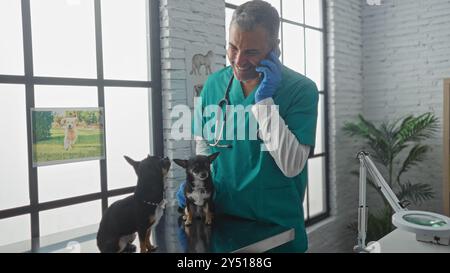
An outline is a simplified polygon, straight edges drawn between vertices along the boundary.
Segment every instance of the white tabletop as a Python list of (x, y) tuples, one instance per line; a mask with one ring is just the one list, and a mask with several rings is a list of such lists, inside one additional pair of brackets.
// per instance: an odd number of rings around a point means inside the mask
[(389, 253), (450, 253), (450, 246), (446, 246), (423, 242), (416, 240), (416, 235), (413, 233), (398, 229), (396, 229), (385, 236), (378, 241), (374, 246), (374, 252)]

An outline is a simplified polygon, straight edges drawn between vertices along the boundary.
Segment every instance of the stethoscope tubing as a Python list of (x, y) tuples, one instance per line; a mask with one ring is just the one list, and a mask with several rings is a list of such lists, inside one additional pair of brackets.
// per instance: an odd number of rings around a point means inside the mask
[[(227, 106), (229, 103), (229, 94), (233, 80), (234, 80), (234, 75), (233, 73), (229, 81), (223, 98), (218, 102), (219, 110), (218, 109), (215, 125), (216, 131), (215, 129), (214, 143), (208, 145), (214, 147), (219, 147), (223, 146), (224, 147), (231, 148), (231, 145), (219, 145), (219, 143), (223, 138), (223, 131), (226, 120)], [(222, 116), (222, 107), (225, 106), (225, 111), (223, 115), (222, 123), (219, 130), (216, 129), (220, 127), (219, 126), (220, 116)]]

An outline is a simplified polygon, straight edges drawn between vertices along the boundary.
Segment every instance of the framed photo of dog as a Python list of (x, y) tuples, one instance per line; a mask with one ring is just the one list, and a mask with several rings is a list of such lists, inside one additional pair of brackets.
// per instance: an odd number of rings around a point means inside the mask
[(96, 108), (31, 108), (32, 144), (33, 167), (91, 160), (105, 159), (104, 136), (104, 112), (102, 107)]

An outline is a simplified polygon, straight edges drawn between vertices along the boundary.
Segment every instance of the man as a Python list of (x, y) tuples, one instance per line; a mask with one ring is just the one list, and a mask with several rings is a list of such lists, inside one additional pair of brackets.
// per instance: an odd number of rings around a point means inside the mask
[[(317, 116), (318, 91), (314, 82), (302, 75), (282, 65), (278, 59), (279, 51), (278, 31), (280, 19), (277, 11), (268, 3), (258, 0), (254, 0), (241, 5), (234, 12), (229, 29), (229, 40), (227, 55), (231, 65), (211, 75), (206, 82), (201, 94), (202, 108), (195, 110), (202, 112), (209, 105), (217, 105), (220, 100), (224, 98), (229, 83), (228, 105), (249, 107), (258, 124), (258, 139), (250, 139), (247, 135), (245, 140), (222, 138), (219, 145), (216, 139), (204, 135), (202, 128), (209, 120), (203, 116), (201, 126), (194, 126), (194, 134), (197, 140), (197, 154), (209, 154), (220, 151), (218, 158), (212, 164), (212, 173), (216, 191), (215, 199), (216, 213), (225, 213), (255, 220), (276, 223), (283, 226), (295, 228), (295, 240), (277, 248), (275, 252), (304, 252), (307, 248), (307, 238), (304, 225), (303, 202), (307, 179), (307, 158), (314, 148)], [(184, 206), (183, 183), (177, 195), (180, 206)], [(247, 129), (251, 119), (248, 114), (243, 121)], [(263, 109), (274, 105), (278, 106), (278, 110), (267, 110), (268, 115)], [(271, 131), (273, 126), (277, 126), (278, 138)], [(271, 142), (264, 142), (266, 149), (261, 149), (263, 141), (270, 138)]]

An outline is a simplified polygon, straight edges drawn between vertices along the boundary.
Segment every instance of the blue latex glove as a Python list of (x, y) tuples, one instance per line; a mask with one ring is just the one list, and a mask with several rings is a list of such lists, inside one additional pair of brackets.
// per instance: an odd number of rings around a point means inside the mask
[(261, 61), (259, 66), (256, 68), (256, 72), (263, 73), (263, 79), (255, 93), (255, 101), (256, 103), (262, 100), (273, 96), (275, 93), (281, 81), (282, 73), (281, 74), (282, 65), (275, 53), (271, 51), (268, 58)]
[(186, 206), (186, 202), (184, 194), (184, 190), (185, 188), (186, 182), (182, 182), (184, 183), (181, 183), (178, 190), (176, 194), (176, 198), (178, 202), (178, 206), (181, 208), (185, 208)]

